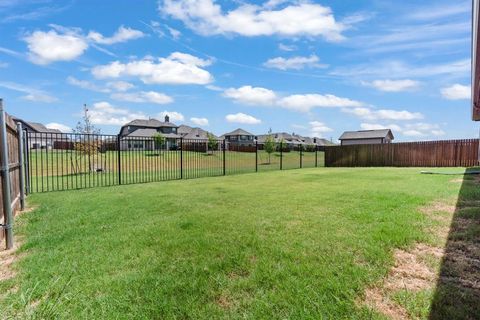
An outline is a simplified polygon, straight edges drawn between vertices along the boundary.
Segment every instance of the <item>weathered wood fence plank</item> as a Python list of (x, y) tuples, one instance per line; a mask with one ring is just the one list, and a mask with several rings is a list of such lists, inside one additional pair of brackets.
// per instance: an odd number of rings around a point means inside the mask
[[(8, 166), (9, 168), (8, 173), (10, 177), (10, 187), (11, 207), (14, 215), (20, 208), (20, 175), (22, 169), (19, 162), (19, 148), (17, 126), (11, 117), (7, 113), (6, 117), (7, 139), (9, 164), (0, 163), (0, 166)], [(0, 224), (5, 224), (5, 213), (2, 204), (0, 207)], [(0, 204), (4, 202), (3, 195), (3, 184), (0, 178)], [(0, 230), (0, 240), (3, 240), (5, 236), (5, 231), (2, 227)]]

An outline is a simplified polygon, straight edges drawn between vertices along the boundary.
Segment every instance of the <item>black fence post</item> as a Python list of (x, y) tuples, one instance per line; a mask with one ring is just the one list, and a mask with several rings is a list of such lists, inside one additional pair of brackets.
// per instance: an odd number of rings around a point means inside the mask
[(24, 149), (25, 169), (25, 182), (26, 186), (25, 187), (25, 191), (26, 195), (30, 195), (30, 174), (29, 155), (29, 150), (28, 131), (24, 130)]
[(283, 168), (283, 143), (281, 140), (280, 145), (280, 170), (284, 169)]
[(303, 166), (302, 162), (303, 158), (302, 160), (303, 156), (303, 145), (299, 145), (300, 153), (300, 168), (304, 167)]
[(183, 179), (183, 138), (184, 137), (180, 138), (180, 179)]
[(20, 168), (19, 166), (20, 186), (20, 200), (21, 210), (23, 211), (25, 208), (25, 171), (24, 146), (24, 140), (23, 133), (24, 133), (21, 122), (17, 122), (17, 127), (18, 149), (18, 156), (19, 162)]
[(223, 175), (226, 175), (226, 141), (224, 138), (223, 143)]
[(255, 169), (257, 173), (258, 171), (258, 141), (255, 141), (256, 152), (255, 153)]
[(315, 167), (318, 167), (318, 147), (316, 144), (315, 149)]
[(120, 185), (122, 184), (121, 169), (121, 141), (119, 133), (117, 136), (117, 162), (118, 180), (118, 184)]

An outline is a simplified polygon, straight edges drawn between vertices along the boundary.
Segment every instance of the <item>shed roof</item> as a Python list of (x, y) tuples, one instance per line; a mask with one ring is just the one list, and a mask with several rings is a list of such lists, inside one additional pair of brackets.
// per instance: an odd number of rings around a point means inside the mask
[(389, 129), (381, 129), (379, 130), (369, 130), (351, 131), (347, 131), (342, 134), (339, 139), (340, 140), (351, 140), (366, 139), (385, 138), (389, 135), (391, 139), (394, 139), (393, 132)]

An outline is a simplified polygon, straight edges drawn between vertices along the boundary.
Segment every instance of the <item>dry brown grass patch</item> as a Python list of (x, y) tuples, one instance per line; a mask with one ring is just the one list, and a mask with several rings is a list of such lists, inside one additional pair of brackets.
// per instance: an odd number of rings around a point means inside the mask
[(220, 307), (223, 309), (230, 309), (233, 305), (232, 301), (227, 296), (222, 294), (215, 299), (215, 303)]
[(392, 301), (389, 297), (393, 294), (402, 290), (406, 290), (414, 292), (431, 288), (434, 286), (438, 279), (438, 272), (433, 267), (428, 265), (426, 261), (430, 258), (440, 261), (445, 253), (442, 249), (422, 244), (418, 244), (410, 250), (402, 250), (398, 249), (394, 251), (394, 264), (381, 286), (366, 289), (364, 303), (371, 308), (391, 319), (409, 319), (408, 313), (403, 307)]
[(405, 309), (389, 299), (387, 294), (379, 288), (368, 288), (365, 293), (365, 299), (364, 303), (370, 308), (382, 314), (390, 319), (399, 320), (408, 319), (408, 314)]

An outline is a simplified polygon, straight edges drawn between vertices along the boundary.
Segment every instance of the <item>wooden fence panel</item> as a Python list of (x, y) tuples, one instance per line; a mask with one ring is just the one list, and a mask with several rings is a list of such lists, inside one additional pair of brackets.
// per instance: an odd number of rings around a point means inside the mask
[[(8, 153), (9, 159), (9, 164), (10, 170), (9, 170), (11, 189), (10, 187), (11, 204), (14, 215), (20, 208), (20, 177), (21, 169), (19, 155), (18, 133), (17, 132), (16, 125), (12, 118), (8, 115), (6, 116), (7, 134)], [(5, 214), (3, 208), (3, 204), (0, 207), (0, 224), (5, 224)], [(3, 186), (0, 178), (0, 203), (3, 203)], [(4, 239), (5, 235), (4, 231), (5, 230), (1, 229), (0, 234), (0, 240)], [(0, 164), (2, 166), (5, 164)]]
[(414, 142), (383, 144), (332, 146), (325, 147), (325, 166), (330, 167), (381, 167), (385, 166), (404, 167), (470, 167), (479, 165), (479, 139), (468, 139), (466, 140), (453, 140), (431, 141)]

